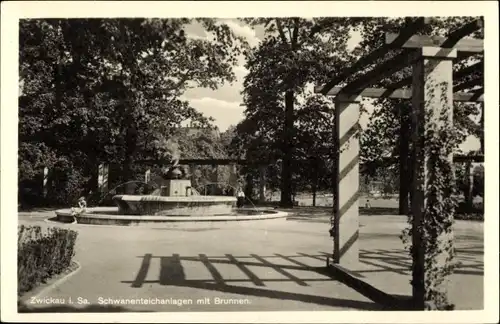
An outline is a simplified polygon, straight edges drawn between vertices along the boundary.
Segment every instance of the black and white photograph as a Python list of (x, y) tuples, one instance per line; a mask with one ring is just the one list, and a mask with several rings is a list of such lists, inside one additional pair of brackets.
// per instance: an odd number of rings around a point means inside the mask
[(498, 323), (498, 3), (490, 1), (459, 2), (367, 1), (159, 2), (113, 1), (35, 2), (2, 2), (1, 202), (2, 256), (2, 321), (103, 322), (317, 322)]

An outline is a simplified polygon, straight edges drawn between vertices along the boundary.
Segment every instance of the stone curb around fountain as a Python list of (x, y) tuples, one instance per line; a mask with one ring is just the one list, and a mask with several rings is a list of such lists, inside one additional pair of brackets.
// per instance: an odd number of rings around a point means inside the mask
[(207, 203), (214, 202), (212, 203), (231, 202), (229, 203), (236, 202), (236, 198), (231, 196), (204, 196), (200, 195), (186, 196), (166, 196), (144, 195), (114, 195), (113, 199), (125, 200), (139, 202), (172, 202)]
[[(259, 210), (262, 214), (243, 216), (233, 216), (229, 215), (215, 216), (165, 216), (143, 215), (116, 215), (112, 214), (118, 211), (118, 207), (96, 207), (89, 208), (87, 213), (77, 216), (77, 224), (102, 225), (133, 225), (157, 223), (190, 222), (234, 222), (264, 220), (276, 219), (281, 218), (286, 219), (289, 213), (275, 210)], [(73, 223), (70, 219), (76, 218), (72, 214), (71, 209), (61, 209), (55, 211), (58, 219), (65, 223), (69, 224)], [(252, 209), (239, 209), (242, 211), (255, 211)], [(62, 221), (67, 219), (67, 222)]]

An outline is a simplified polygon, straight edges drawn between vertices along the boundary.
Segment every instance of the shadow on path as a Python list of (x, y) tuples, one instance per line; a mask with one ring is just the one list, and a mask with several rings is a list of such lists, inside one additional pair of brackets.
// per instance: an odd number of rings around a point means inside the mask
[[(408, 253), (401, 249), (361, 249), (359, 253), (359, 262), (371, 267), (371, 269), (354, 271), (350, 271), (351, 274), (358, 277), (364, 277), (364, 274), (378, 272), (390, 272), (401, 275), (407, 276), (411, 276), (411, 266), (412, 262)], [(475, 256), (485, 254), (476, 246), (456, 248), (458, 267), (452, 272), (456, 274), (484, 276), (484, 263)], [(331, 254), (323, 252), (319, 252), (325, 257)]]
[[(325, 267), (312, 267), (295, 259), (307, 257), (325, 262), (321, 255), (310, 255), (301, 253), (297, 255), (289, 256), (278, 254), (267, 256), (261, 256), (254, 254), (247, 256), (234, 256), (230, 254), (209, 257), (202, 253), (197, 256), (181, 256), (177, 253), (170, 256), (154, 256), (150, 254), (144, 255), (136, 277), (133, 281), (121, 281), (135, 288), (139, 288), (146, 284), (153, 284), (200, 289), (247, 296), (263, 297), (281, 300), (289, 300), (326, 306), (351, 308), (363, 310), (383, 310), (382, 306), (372, 302), (320, 296), (305, 293), (282, 291), (266, 288), (266, 284), (272, 282), (293, 282), (299, 286), (306, 287), (312, 282), (330, 282), (336, 279), (327, 272)], [(198, 262), (206, 268), (210, 274), (212, 278), (192, 280), (187, 279), (182, 263), (183, 261)], [(225, 279), (215, 266), (218, 264), (232, 265), (248, 277), (243, 279)], [(250, 270), (249, 266), (256, 266), (263, 267), (280, 274), (285, 278), (279, 279), (272, 279), (262, 278)], [(160, 274), (158, 280), (145, 280), (153, 258), (160, 258)], [(289, 270), (298, 270), (303, 271), (304, 275), (311, 278), (299, 278)], [(254, 287), (231, 285), (236, 283), (252, 283)], [(279, 263), (279, 260), (284, 260), (291, 264)]]

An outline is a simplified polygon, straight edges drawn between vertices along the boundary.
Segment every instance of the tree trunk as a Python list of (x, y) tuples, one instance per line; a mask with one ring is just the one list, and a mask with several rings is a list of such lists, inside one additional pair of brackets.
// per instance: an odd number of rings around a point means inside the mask
[(480, 150), (481, 154), (484, 154), (484, 103), (481, 103), (481, 109), (480, 128)]
[(466, 191), (464, 194), (465, 199), (467, 208), (469, 210), (471, 210), (473, 206), (473, 179), (472, 164), (473, 163), (469, 162), (466, 165), (466, 172), (465, 174), (467, 187), (466, 185)]
[(285, 116), (283, 134), (283, 139), (282, 150), (283, 154), (282, 163), (282, 173), (281, 194), (280, 207), (293, 207), (292, 194), (292, 171), (293, 149), (292, 139), (293, 133), (294, 95), (294, 91), (287, 91), (285, 94)]
[[(411, 158), (408, 164), (407, 163), (409, 170), (408, 181), (410, 189), (411, 188), (413, 188), (414, 175), (414, 169), (415, 165), (414, 162), (415, 156), (415, 152), (413, 142), (409, 149)], [(409, 210), (410, 214), (413, 214), (413, 207), (412, 205), (414, 194), (413, 190), (410, 190), (409, 195)], [(413, 132), (413, 130), (410, 131)]]
[(248, 172), (246, 176), (246, 185), (244, 189), (244, 192), (246, 197), (249, 201), (253, 201), (254, 184), (253, 183), (253, 176), (251, 172)]
[(134, 122), (132, 113), (133, 109), (132, 105), (128, 101), (124, 101), (125, 105), (126, 114), (124, 126), (126, 130), (125, 133), (125, 154), (123, 168), (123, 180), (128, 181), (133, 180), (134, 175), (133, 173), (134, 155), (136, 150), (137, 144), (137, 130)]
[(133, 161), (134, 163), (133, 155), (135, 151), (136, 145), (136, 138), (135, 129), (132, 127), (128, 127), (126, 132), (125, 139), (125, 143), (126, 147), (125, 150), (124, 173), (125, 181), (130, 181), (133, 177)]
[(399, 108), (400, 114), (400, 122), (399, 155), (399, 168), (400, 172), (399, 183), (399, 214), (404, 215), (409, 215), (409, 204), (410, 180), (409, 156), (410, 126), (409, 114), (408, 113), (409, 108), (407, 104), (403, 103)]
[[(84, 195), (89, 200), (93, 193), (98, 191), (98, 167), (99, 163), (100, 155), (98, 151), (98, 144), (95, 139), (95, 134), (87, 133), (85, 141), (86, 145), (90, 149), (87, 155), (87, 162), (85, 166), (85, 174), (90, 176), (85, 187)], [(94, 111), (93, 102), (93, 95), (90, 89), (85, 88), (82, 94), (84, 98), (84, 101), (89, 111)], [(104, 161), (102, 162), (108, 163), (108, 161)]]
[(312, 204), (314, 208), (316, 205), (316, 201), (318, 182), (318, 174), (319, 164), (317, 159), (315, 159), (314, 162), (313, 178), (312, 191)]

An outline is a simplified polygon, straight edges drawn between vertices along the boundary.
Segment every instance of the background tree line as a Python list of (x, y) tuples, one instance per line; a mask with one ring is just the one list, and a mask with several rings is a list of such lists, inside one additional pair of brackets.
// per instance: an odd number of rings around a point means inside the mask
[[(334, 108), (330, 99), (312, 93), (311, 88), (315, 85), (322, 85), (364, 55), (383, 45), (385, 32), (396, 32), (410, 21), (405, 18), (316, 18), (312, 19), (294, 18), (255, 18), (242, 20), (252, 25), (265, 25), (265, 37), (257, 47), (245, 53), (247, 58), (246, 67), (249, 71), (244, 82), (243, 98), (246, 118), (237, 126), (237, 133), (232, 148), (250, 159), (268, 159), (273, 162), (268, 167), (270, 184), (281, 191), (281, 205), (285, 207), (292, 205), (292, 196), (299, 190), (318, 190), (331, 191), (332, 184), (333, 146)], [(362, 102), (362, 108), (371, 105), (372, 109), (367, 127), (361, 132), (361, 146), (360, 159), (363, 181), (382, 181), (394, 187), (383, 190), (392, 191), (397, 188), (403, 197), (401, 209), (406, 214), (408, 207), (409, 181), (403, 181), (403, 186), (399, 188), (400, 173), (405, 180), (409, 169), (411, 146), (410, 140), (411, 129), (410, 120), (411, 104), (410, 100), (378, 99)], [(456, 152), (460, 153), (459, 146), (469, 134), (483, 139), (483, 125), (474, 120), (483, 113), (478, 104), (455, 103), (454, 116)], [(473, 18), (452, 17), (435, 19), (417, 33), (444, 36)], [(383, 86), (411, 75), (411, 66), (372, 86)], [(478, 60), (475, 55), (459, 61), (453, 68), (458, 69)], [(349, 49), (348, 42), (352, 33), (360, 34), (360, 43)], [(366, 71), (359, 71), (346, 79), (342, 85)], [(388, 59), (398, 51), (388, 53), (384, 60)], [(458, 164), (457, 175), (461, 175)], [(475, 36), (481, 37), (481, 30)], [(404, 163), (397, 163), (401, 157)]]
[[(97, 166), (101, 163), (111, 163), (115, 182), (135, 179), (146, 167), (135, 161), (158, 157), (159, 143), (175, 134), (182, 122), (189, 121), (196, 127), (212, 127), (211, 121), (189, 105), (182, 95), (189, 87), (207, 87), (216, 89), (225, 82), (233, 82), (235, 78), (232, 68), (237, 62), (238, 57), (247, 44), (245, 40), (235, 35), (228, 26), (212, 19), (196, 19), (213, 37), (205, 39), (193, 39), (186, 37), (184, 28), (192, 19), (31, 19), (20, 21), (20, 41), (19, 58), (20, 64), (19, 117), (19, 201), (24, 204), (38, 204), (41, 200), (42, 169), (47, 166), (50, 170), (49, 191), (43, 201), (65, 205), (79, 195), (85, 194), (97, 187)], [(214, 143), (201, 138), (196, 144), (206, 149)], [(183, 144), (187, 151), (196, 149)]]
[[(359, 58), (382, 44), (384, 31), (395, 32), (408, 21), (402, 18), (322, 18), (306, 19), (292, 18), (256, 18), (242, 19), (249, 25), (265, 25), (265, 37), (253, 50), (226, 25), (211, 19), (196, 19), (214, 38), (204, 40), (187, 38), (183, 29), (192, 19), (56, 19), (22, 20), (20, 24), (19, 163), (19, 201), (35, 203), (41, 199), (42, 167), (50, 168), (49, 191), (43, 201), (65, 204), (97, 187), (97, 166), (101, 163), (111, 163), (110, 186), (130, 180), (143, 180), (147, 166), (139, 161), (157, 158), (163, 142), (174, 135), (179, 139), (183, 157), (243, 157), (251, 161), (269, 160), (266, 172), (268, 189), (280, 191), (282, 206), (290, 206), (295, 193), (303, 191), (331, 192), (334, 160), (333, 134), (334, 108), (329, 98), (312, 93), (312, 86), (322, 84)], [(373, 110), (367, 127), (362, 131), (360, 159), (364, 179), (391, 179), (390, 184), (397, 183), (402, 170), (396, 159), (408, 157), (412, 144), (403, 145), (410, 132), (408, 101), (382, 99), (372, 101)], [(244, 120), (217, 139), (209, 135), (185, 137), (179, 127), (182, 122), (191, 121), (195, 127), (213, 128), (211, 121), (189, 105), (182, 95), (189, 87), (206, 87), (217, 89), (222, 83), (236, 80), (231, 67), (236, 66), (239, 54), (244, 54), (249, 72), (244, 81), (243, 103), (246, 108)], [(469, 118), (481, 114), (479, 106), (471, 104), (455, 104), (456, 148), (469, 134), (483, 138), (483, 127)], [(435, 20), (420, 32), (432, 35), (444, 35), (469, 18), (448, 18)], [(248, 183), (258, 179), (258, 169), (244, 166), (240, 170)], [(197, 170), (198, 185), (209, 182), (211, 167), (205, 166)], [(353, 50), (347, 42), (353, 32), (360, 33), (361, 41)], [(411, 69), (406, 69), (391, 78), (380, 82), (379, 86), (409, 75)], [(457, 69), (475, 59), (471, 57), (455, 65)], [(229, 178), (227, 169), (222, 178)]]

